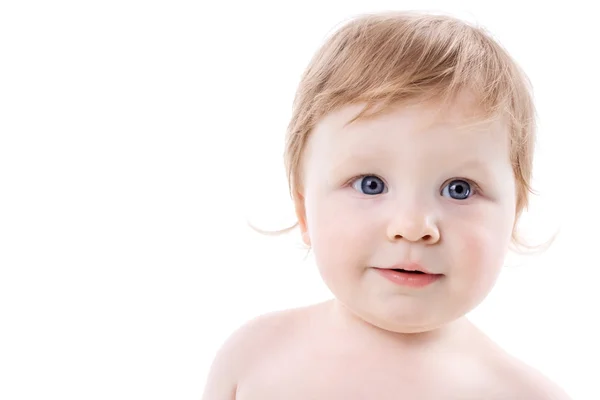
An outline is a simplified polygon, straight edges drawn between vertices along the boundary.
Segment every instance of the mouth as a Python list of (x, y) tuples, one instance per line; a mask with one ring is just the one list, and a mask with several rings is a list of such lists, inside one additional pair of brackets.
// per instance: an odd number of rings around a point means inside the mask
[(386, 267), (381, 267), (381, 269), (385, 269), (398, 272), (410, 274), (435, 275), (439, 275), (441, 274), (436, 274), (421, 266), (420, 264), (412, 262), (405, 262)]
[(433, 274), (421, 269), (416, 269), (415, 265), (411, 266), (404, 266), (404, 268), (374, 268), (381, 276), (394, 283), (401, 286), (416, 288), (423, 288), (430, 285), (443, 278), (444, 274)]
[(396, 269), (390, 269), (397, 272), (400, 272), (412, 274), (428, 274), (422, 271), (414, 270)]

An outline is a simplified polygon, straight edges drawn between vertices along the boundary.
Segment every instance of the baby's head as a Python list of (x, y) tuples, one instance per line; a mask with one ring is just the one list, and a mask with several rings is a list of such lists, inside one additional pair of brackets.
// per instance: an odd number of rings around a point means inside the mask
[[(300, 83), (287, 136), (285, 158), (290, 187), (303, 240), (312, 249), (322, 277), (337, 299), (360, 318), (384, 329), (399, 332), (421, 332), (435, 329), (466, 314), (482, 301), (494, 285), (511, 242), (518, 244), (516, 224), (529, 201), (536, 115), (527, 79), (503, 48), (481, 29), (451, 17), (412, 13), (389, 13), (359, 17), (349, 22), (329, 38), (310, 63)], [(431, 275), (393, 274), (391, 268), (426, 269)]]

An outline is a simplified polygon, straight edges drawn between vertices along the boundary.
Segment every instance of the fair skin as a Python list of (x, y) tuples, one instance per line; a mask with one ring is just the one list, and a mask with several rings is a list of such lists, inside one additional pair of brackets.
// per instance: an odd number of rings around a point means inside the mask
[[(464, 96), (451, 110), (438, 114), (436, 104), (403, 104), (376, 118), (345, 124), (361, 110), (361, 105), (349, 105), (324, 117), (312, 132), (303, 156), (301, 185), (298, 189), (296, 208), (303, 240), (310, 245), (323, 280), (334, 295), (334, 300), (304, 308), (274, 313), (253, 320), (235, 332), (216, 356), (205, 390), (203, 400), (336, 399), (565, 399), (569, 398), (547, 379), (502, 351), (463, 316), (484, 300), (496, 281), (508, 248), (515, 217), (515, 184), (509, 156), (508, 134), (504, 122), (465, 125), (472, 109)], [(404, 286), (384, 277), (380, 270), (408, 262), (418, 264), (436, 276), (435, 281), (423, 287)]]

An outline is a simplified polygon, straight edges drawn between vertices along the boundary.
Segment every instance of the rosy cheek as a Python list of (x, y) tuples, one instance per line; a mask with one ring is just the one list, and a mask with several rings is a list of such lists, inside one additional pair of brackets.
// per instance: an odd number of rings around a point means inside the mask
[(481, 229), (473, 229), (467, 234), (463, 235), (462, 251), (464, 258), (462, 263), (467, 280), (476, 286), (480, 286), (479, 290), (487, 291), (497, 276), (502, 265), (503, 258), (502, 245), (502, 239), (491, 230)]
[(337, 268), (343, 265), (347, 266), (356, 263), (356, 250), (354, 245), (360, 242), (360, 238), (363, 231), (359, 223), (359, 218), (351, 213), (342, 206), (328, 207), (326, 203), (322, 202), (319, 209), (315, 209), (311, 219), (312, 225), (309, 225), (313, 250), (318, 264), (325, 268)]

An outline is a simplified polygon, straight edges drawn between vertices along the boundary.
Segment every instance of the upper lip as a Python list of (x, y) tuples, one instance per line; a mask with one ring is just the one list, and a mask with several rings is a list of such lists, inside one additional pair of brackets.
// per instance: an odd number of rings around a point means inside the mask
[(428, 274), (435, 274), (420, 265), (416, 263), (411, 262), (409, 263), (402, 263), (394, 265), (389, 267), (384, 267), (380, 269), (400, 269), (408, 271), (419, 271)]

